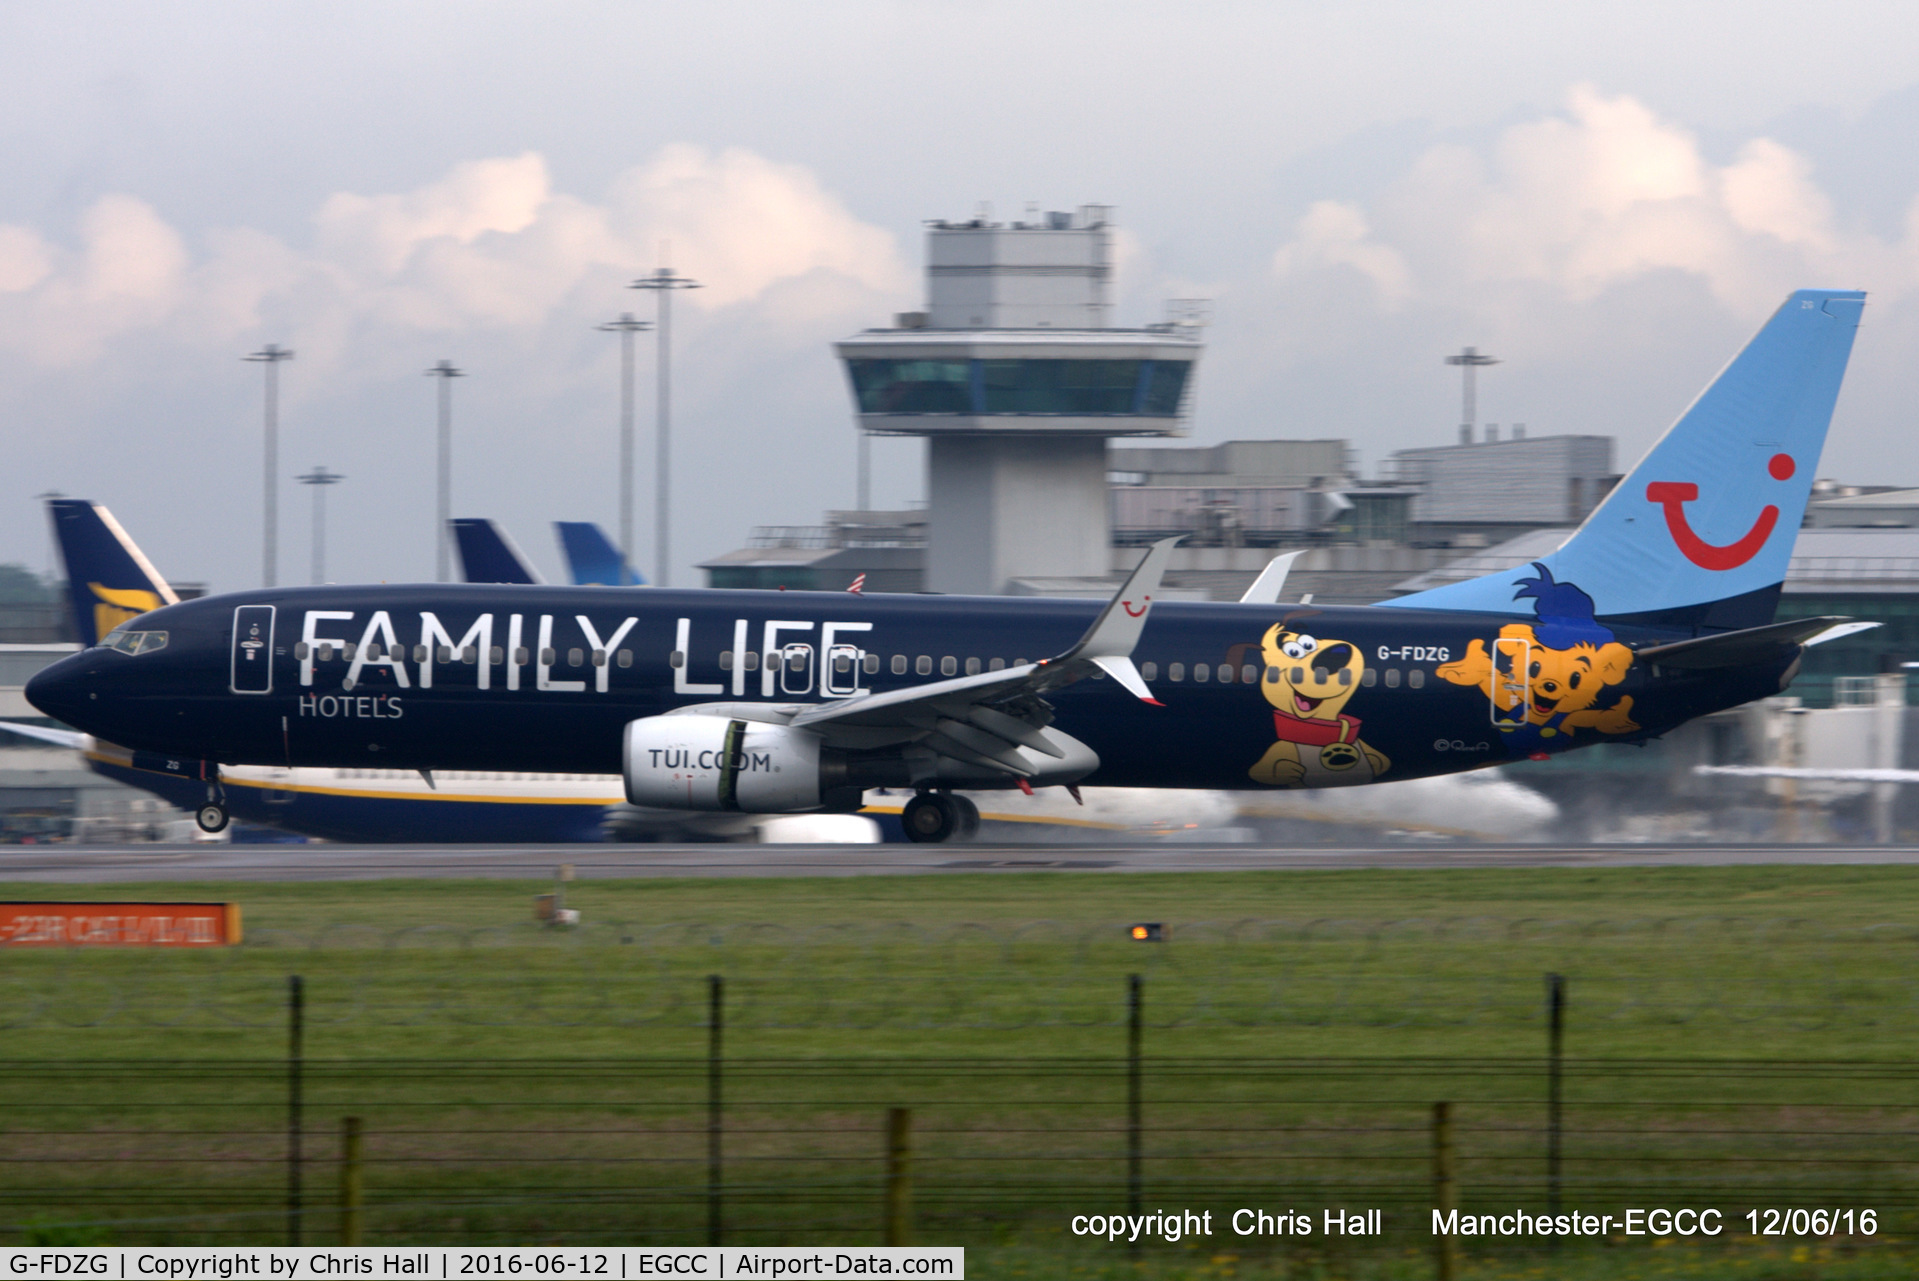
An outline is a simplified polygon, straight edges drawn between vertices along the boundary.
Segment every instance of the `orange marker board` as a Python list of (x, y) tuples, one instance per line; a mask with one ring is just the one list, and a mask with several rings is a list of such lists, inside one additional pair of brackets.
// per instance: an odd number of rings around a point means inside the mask
[(0, 902), (0, 946), (212, 947), (237, 944), (242, 940), (239, 903), (118, 903)]

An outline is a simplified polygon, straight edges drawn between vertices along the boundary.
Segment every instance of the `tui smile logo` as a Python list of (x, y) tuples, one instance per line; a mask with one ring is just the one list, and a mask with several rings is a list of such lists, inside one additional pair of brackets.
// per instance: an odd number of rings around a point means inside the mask
[[(1698, 498), (1697, 484), (1676, 482), (1650, 482), (1646, 488), (1647, 501), (1662, 505), (1668, 529), (1675, 543), (1684, 556), (1694, 564), (1711, 571), (1726, 571), (1745, 565), (1760, 551), (1775, 529), (1780, 513), (1777, 505), (1767, 504), (1746, 534), (1730, 544), (1716, 545), (1706, 542), (1691, 527), (1683, 505)], [(1768, 473), (1777, 481), (1786, 481), (1795, 474), (1796, 464), (1789, 455), (1780, 452), (1768, 461)]]

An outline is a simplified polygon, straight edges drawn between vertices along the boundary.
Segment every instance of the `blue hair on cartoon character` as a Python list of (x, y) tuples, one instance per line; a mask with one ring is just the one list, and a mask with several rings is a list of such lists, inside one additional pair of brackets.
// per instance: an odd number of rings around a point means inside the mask
[(1615, 640), (1613, 633), (1595, 620), (1593, 600), (1586, 592), (1572, 584), (1555, 581), (1549, 568), (1541, 562), (1532, 562), (1538, 577), (1518, 580), (1514, 600), (1533, 598), (1538, 619), (1535, 634), (1540, 644), (1556, 649), (1568, 649), (1580, 643), (1601, 645)]

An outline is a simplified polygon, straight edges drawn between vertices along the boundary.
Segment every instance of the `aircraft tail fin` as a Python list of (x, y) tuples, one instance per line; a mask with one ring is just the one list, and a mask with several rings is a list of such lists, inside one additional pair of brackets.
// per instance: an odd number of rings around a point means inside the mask
[(140, 614), (178, 602), (176, 594), (105, 507), (88, 501), (62, 498), (48, 500), (48, 511), (67, 576), (69, 601), (78, 638), (83, 645), (93, 646), (112, 628)]
[(545, 579), (531, 564), (511, 536), (495, 521), (488, 519), (454, 519), (449, 521), (461, 562), (463, 580), (470, 583), (541, 584)]
[(1866, 298), (1856, 291), (1802, 290), (1794, 293), (1562, 546), (1529, 566), (1381, 602), (1390, 606), (1516, 613), (1516, 600), (1550, 588), (1583, 591), (1599, 619), (1711, 631), (1761, 626), (1771, 623)]
[(598, 585), (631, 586), (644, 585), (645, 579), (635, 572), (597, 524), (586, 522), (555, 522), (555, 527), (575, 585)]

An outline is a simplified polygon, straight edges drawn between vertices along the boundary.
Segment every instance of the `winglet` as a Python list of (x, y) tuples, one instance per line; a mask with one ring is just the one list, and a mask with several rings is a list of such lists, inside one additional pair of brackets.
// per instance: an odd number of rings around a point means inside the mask
[(1292, 551), (1274, 557), (1240, 598), (1240, 603), (1278, 604), (1291, 566), (1304, 551)]
[(1164, 706), (1153, 695), (1129, 657), (1109, 656), (1097, 656), (1089, 660), (1111, 676), (1130, 692), (1143, 701), (1158, 706)]
[(1143, 629), (1174, 548), (1183, 535), (1155, 542), (1125, 582), (1110, 600), (1092, 625), (1073, 648), (1051, 661), (1058, 663), (1084, 658), (1119, 657), (1129, 659)]

